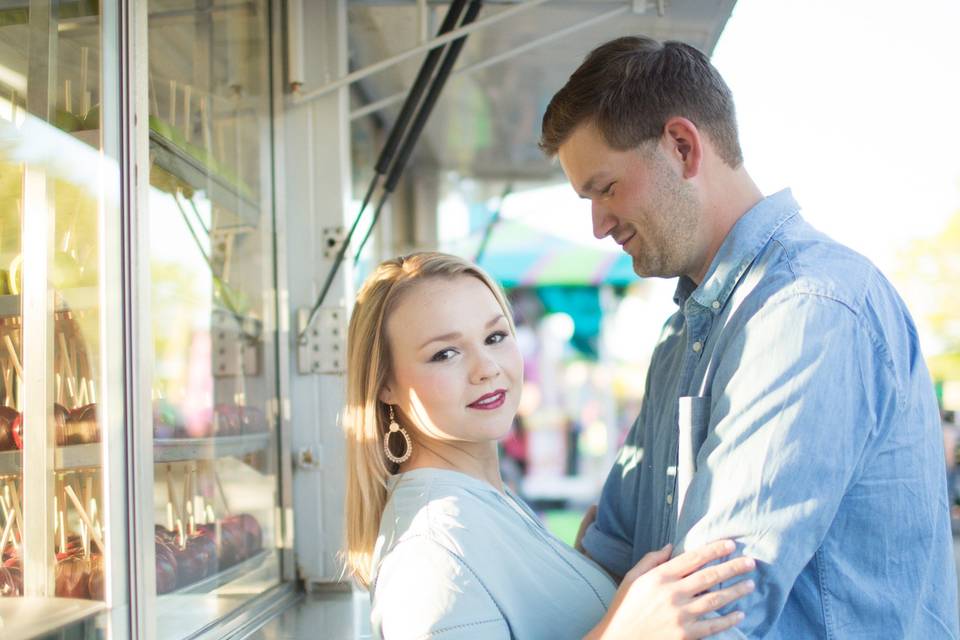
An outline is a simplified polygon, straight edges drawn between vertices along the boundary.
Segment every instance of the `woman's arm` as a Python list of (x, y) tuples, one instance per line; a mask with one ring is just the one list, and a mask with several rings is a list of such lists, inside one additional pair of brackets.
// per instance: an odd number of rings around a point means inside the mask
[(645, 555), (624, 577), (608, 612), (596, 627), (586, 636), (585, 640), (617, 640), (621, 638), (668, 639), (700, 639), (732, 627), (742, 620), (743, 614), (737, 610), (721, 617), (702, 618), (706, 614), (712, 612), (753, 591), (754, 587), (752, 580), (743, 580), (729, 587), (711, 592), (711, 588), (754, 569), (755, 564), (752, 558), (739, 557), (720, 564), (703, 566), (728, 555), (736, 549), (733, 541), (725, 540), (712, 543), (670, 559), (671, 545)]

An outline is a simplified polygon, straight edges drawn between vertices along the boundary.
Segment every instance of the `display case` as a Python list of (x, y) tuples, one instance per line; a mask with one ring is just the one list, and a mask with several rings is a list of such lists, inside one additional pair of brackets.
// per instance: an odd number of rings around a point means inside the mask
[(275, 314), (270, 118), (269, 6), (266, 1), (240, 3), (149, 0), (149, 152), (150, 160), (149, 243), (151, 295), (154, 498), (157, 638), (182, 638), (202, 628), (280, 582), (280, 557), (278, 553), (279, 460), (275, 415), (278, 394), (272, 318)]
[(110, 331), (120, 293), (112, 284), (116, 271), (108, 254), (118, 249), (112, 229), (119, 217), (117, 190), (119, 179), (115, 138), (103, 137), (104, 118), (115, 118), (115, 109), (108, 114), (100, 107), (105, 96), (116, 96), (116, 78), (103, 82), (104, 54), (116, 58), (117, 39), (103, 40), (98, 2), (13, 2), (0, 8), (0, 523), (0, 620), (5, 638), (32, 635), (88, 618), (110, 605), (121, 607), (126, 603), (124, 541), (120, 525), (126, 510), (109, 486), (111, 463), (123, 460), (110, 454), (106, 436), (122, 423), (122, 403), (105, 412), (102, 399), (120, 394), (122, 375), (103, 366), (122, 350), (120, 334)]
[[(122, 24), (123, 2), (25, 0), (0, 6), (0, 552), (0, 636), (31, 637), (81, 621), (79, 637), (185, 638), (211, 629), (283, 583), (281, 472), (285, 457), (277, 430), (278, 394), (272, 162), (270, 4), (265, 0), (246, 2), (151, 0), (139, 3), (139, 24)], [(122, 117), (137, 123), (136, 97), (124, 96), (119, 63), (143, 64), (143, 124), (130, 127), (147, 153), (122, 154)], [(124, 172), (150, 177), (136, 209), (123, 197)], [(148, 36), (122, 53), (123, 40), (139, 26)], [(117, 626), (109, 612), (124, 611), (130, 627)], [(147, 396), (150, 407), (137, 411), (135, 399)], [(140, 228), (124, 237), (119, 229)]]

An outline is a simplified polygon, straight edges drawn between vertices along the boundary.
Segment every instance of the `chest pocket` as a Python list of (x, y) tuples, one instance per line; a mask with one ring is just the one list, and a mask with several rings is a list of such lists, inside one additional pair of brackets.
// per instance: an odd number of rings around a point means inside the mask
[(678, 455), (677, 478), (677, 517), (681, 513), (686, 493), (693, 476), (696, 471), (696, 461), (698, 453), (706, 438), (710, 412), (710, 396), (681, 396), (678, 401)]

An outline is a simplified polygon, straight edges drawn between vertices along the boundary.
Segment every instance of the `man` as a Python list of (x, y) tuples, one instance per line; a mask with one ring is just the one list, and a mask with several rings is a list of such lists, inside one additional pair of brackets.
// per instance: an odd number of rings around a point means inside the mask
[[(680, 277), (674, 300), (679, 310), (668, 320), (651, 362), (642, 409), (603, 490), (597, 515), (581, 542), (587, 553), (618, 577), (648, 552), (673, 541), (676, 553), (714, 539), (735, 538), (740, 553), (757, 559), (756, 592), (740, 602), (746, 620), (723, 637), (824, 638), (958, 638), (958, 604), (937, 405), (911, 317), (891, 285), (869, 261), (814, 230), (804, 221), (789, 190), (765, 198), (744, 169), (730, 90), (705, 56), (690, 45), (624, 37), (595, 49), (550, 103), (543, 120), (541, 147), (558, 160), (576, 192), (591, 201), (594, 235), (613, 238), (629, 254), (640, 277)], [(855, 144), (839, 148), (856, 162)]]

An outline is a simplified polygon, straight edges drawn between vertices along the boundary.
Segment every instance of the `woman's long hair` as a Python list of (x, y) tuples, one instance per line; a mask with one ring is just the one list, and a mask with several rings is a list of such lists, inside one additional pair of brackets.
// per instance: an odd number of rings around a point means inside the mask
[(485, 284), (500, 305), (513, 333), (514, 328), (508, 304), (500, 287), (479, 267), (457, 256), (433, 252), (423, 252), (384, 261), (367, 279), (358, 293), (349, 325), (347, 348), (347, 394), (343, 420), (347, 441), (346, 545), (344, 557), (347, 572), (365, 587), (369, 587), (373, 572), (372, 558), (387, 497), (387, 479), (399, 467), (385, 457), (382, 440), (389, 428), (388, 407), (377, 398), (391, 376), (391, 357), (386, 332), (386, 321), (405, 293), (426, 279), (465, 276), (475, 277)]

